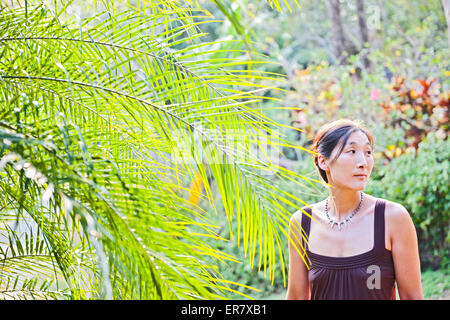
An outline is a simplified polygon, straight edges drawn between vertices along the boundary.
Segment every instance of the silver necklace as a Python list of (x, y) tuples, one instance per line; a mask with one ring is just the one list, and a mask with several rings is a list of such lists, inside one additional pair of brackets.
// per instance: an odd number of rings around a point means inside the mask
[(348, 223), (352, 222), (352, 218), (359, 210), (362, 204), (363, 198), (363, 194), (361, 191), (361, 198), (360, 202), (358, 206), (350, 216), (341, 221), (338, 221), (329, 217), (328, 210), (328, 198), (326, 199), (325, 210), (326, 215), (329, 221), (328, 224), (330, 224), (332, 229), (335, 225), (337, 225), (340, 232), (341, 228), (341, 225), (347, 226)]

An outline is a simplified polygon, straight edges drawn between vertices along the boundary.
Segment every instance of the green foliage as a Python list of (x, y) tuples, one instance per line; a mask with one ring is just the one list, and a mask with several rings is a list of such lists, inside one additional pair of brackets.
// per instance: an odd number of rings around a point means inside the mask
[(425, 299), (443, 299), (448, 300), (450, 296), (450, 271), (447, 267), (447, 269), (437, 270), (435, 271), (431, 270), (427, 270), (422, 272), (421, 276), (423, 292)]
[[(244, 284), (249, 287), (241, 286), (235, 288), (236, 292), (230, 294), (230, 299), (241, 299), (243, 295), (256, 299), (268, 296), (278, 291), (285, 289), (286, 279), (283, 273), (287, 275), (287, 263), (282, 263), (280, 254), (276, 251), (274, 264), (276, 268), (272, 269), (275, 275), (271, 276), (267, 273), (271, 272), (265, 265), (257, 266), (259, 256), (256, 257), (255, 265), (252, 266), (250, 263), (246, 263), (246, 258), (249, 253), (245, 254), (243, 243), (238, 244), (235, 238), (226, 242), (220, 241), (209, 241), (211, 247), (233, 257), (236, 261), (227, 261), (217, 265), (217, 270), (224, 278), (234, 282)], [(223, 225), (219, 233), (224, 239), (230, 239), (230, 229)], [(237, 233), (237, 226), (234, 222), (231, 231)], [(283, 240), (283, 251), (287, 251), (287, 242)]]
[(418, 233), (419, 247), (422, 268), (448, 268), (450, 260), (450, 233), (449, 229), (450, 217), (450, 187), (449, 183), (450, 177), (450, 139), (441, 140), (432, 132), (427, 135), (425, 140), (420, 143), (417, 155), (413, 152), (408, 152), (397, 158), (387, 165), (378, 169), (373, 179), (367, 187), (367, 191), (375, 196), (383, 197), (402, 204), (410, 213)]

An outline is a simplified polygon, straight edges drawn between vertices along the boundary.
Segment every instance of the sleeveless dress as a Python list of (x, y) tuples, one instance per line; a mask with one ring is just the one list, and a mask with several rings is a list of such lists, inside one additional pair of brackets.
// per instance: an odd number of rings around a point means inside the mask
[[(308, 272), (311, 294), (311, 300), (396, 300), (395, 281), (395, 273), (392, 255), (392, 251), (385, 249), (385, 201), (377, 200), (375, 207), (374, 228), (374, 245), (372, 249), (361, 254), (347, 257), (331, 257), (318, 254), (309, 251), (309, 247), (306, 247), (306, 251), (310, 268)], [(306, 239), (309, 239), (309, 234), (311, 218), (302, 212), (302, 227), (306, 234)], [(303, 210), (311, 214), (311, 208), (303, 206)]]

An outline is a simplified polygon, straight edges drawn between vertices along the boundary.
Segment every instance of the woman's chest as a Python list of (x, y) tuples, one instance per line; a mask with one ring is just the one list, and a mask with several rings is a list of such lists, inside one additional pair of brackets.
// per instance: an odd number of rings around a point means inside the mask
[(311, 221), (308, 245), (309, 243), (309, 251), (321, 255), (332, 257), (346, 257), (361, 254), (372, 250), (374, 246), (374, 224), (373, 217), (367, 217), (366, 219), (362, 219), (356, 224), (351, 223), (347, 226), (343, 227), (339, 231), (336, 227), (332, 228), (321, 220), (317, 220), (318, 222)]

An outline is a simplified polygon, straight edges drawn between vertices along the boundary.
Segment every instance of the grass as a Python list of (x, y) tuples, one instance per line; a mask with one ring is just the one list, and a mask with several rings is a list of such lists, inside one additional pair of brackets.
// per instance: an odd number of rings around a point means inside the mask
[(439, 299), (450, 300), (450, 269), (440, 270), (435, 271), (429, 270), (422, 272), (422, 283), (423, 291), (425, 299), (430, 299), (437, 300)]

